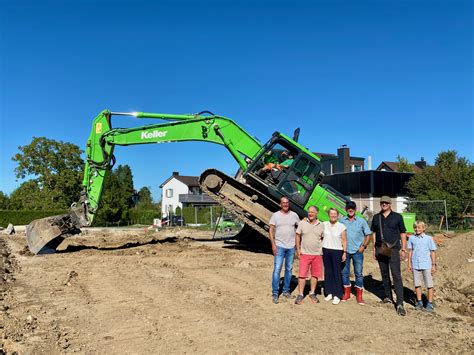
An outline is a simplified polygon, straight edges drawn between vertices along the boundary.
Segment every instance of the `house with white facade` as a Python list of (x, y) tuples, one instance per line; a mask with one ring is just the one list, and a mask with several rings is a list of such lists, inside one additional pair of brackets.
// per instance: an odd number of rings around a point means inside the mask
[(184, 176), (179, 174), (179, 172), (173, 172), (172, 176), (163, 182), (160, 186), (162, 190), (162, 217), (166, 217), (175, 213), (177, 207), (183, 208), (189, 206), (208, 206), (217, 204), (213, 199), (206, 194), (203, 194), (199, 184), (199, 178), (196, 176)]

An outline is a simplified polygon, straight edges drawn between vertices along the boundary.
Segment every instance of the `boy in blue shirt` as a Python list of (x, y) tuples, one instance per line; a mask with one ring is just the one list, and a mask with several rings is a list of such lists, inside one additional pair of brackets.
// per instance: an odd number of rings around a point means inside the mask
[(432, 237), (425, 234), (425, 223), (421, 221), (416, 221), (414, 225), (415, 234), (410, 237), (408, 241), (409, 256), (408, 259), (408, 270), (413, 272), (417, 303), (415, 307), (416, 310), (422, 310), (423, 308), (421, 287), (423, 279), (425, 287), (428, 289), (428, 301), (425, 310), (429, 312), (433, 312), (433, 281), (432, 276), (436, 271), (436, 257), (435, 250), (437, 249)]

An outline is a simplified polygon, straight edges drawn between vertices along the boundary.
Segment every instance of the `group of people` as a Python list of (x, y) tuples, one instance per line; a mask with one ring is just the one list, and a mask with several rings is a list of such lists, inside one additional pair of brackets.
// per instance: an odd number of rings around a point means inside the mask
[[(408, 269), (413, 272), (417, 302), (415, 309), (433, 311), (433, 283), (432, 276), (436, 271), (436, 246), (432, 237), (425, 234), (425, 224), (418, 220), (414, 226), (415, 234), (407, 240), (406, 230), (402, 216), (391, 209), (391, 198), (384, 195), (380, 200), (381, 211), (374, 215), (370, 229), (366, 220), (356, 215), (356, 202), (348, 201), (345, 207), (347, 216), (340, 216), (338, 210), (332, 207), (328, 211), (329, 221), (321, 222), (318, 218), (319, 209), (315, 206), (309, 206), (306, 217), (301, 220), (296, 213), (290, 210), (289, 198), (282, 197), (280, 201), (280, 209), (271, 216), (269, 233), (274, 259), (274, 266), (272, 278), (272, 300), (276, 305), (279, 301), (280, 281), (281, 270), (284, 264), (284, 275), (281, 297), (292, 299), (290, 286), (294, 256), (299, 257), (298, 292), (295, 303), (301, 305), (305, 297), (304, 292), (309, 270), (311, 271), (309, 300), (314, 303), (320, 302), (316, 295), (317, 282), (324, 274), (324, 299), (335, 305), (350, 299), (351, 295), (350, 269), (352, 262), (355, 276), (355, 292), (357, 304), (364, 305), (363, 294), (364, 288), (363, 271), (364, 253), (372, 239), (374, 246), (373, 256), (378, 262), (381, 274), (384, 291), (383, 303), (394, 303), (392, 296), (392, 281), (395, 291), (397, 313), (402, 316), (407, 315), (404, 306), (403, 284), (401, 274), (401, 261), (406, 259), (408, 247)], [(428, 291), (428, 301), (425, 308), (423, 304), (421, 288), (423, 281)]]

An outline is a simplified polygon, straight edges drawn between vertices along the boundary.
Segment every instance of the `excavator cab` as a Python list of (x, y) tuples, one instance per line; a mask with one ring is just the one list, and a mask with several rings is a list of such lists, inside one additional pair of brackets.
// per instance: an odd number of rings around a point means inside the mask
[(305, 206), (317, 184), (321, 181), (322, 177), (321, 169), (319, 161), (298, 144), (279, 132), (275, 132), (269, 142), (262, 147), (262, 149), (250, 165), (244, 176), (250, 184), (262, 192), (271, 195), (276, 201), (283, 196), (289, 197), (292, 208), (303, 211)]

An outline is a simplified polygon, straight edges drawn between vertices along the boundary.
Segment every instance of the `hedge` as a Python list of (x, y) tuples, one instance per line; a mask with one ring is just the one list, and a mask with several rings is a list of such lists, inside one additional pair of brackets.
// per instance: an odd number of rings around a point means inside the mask
[(145, 210), (137, 209), (131, 209), (128, 211), (129, 221), (127, 221), (131, 224), (137, 224), (152, 225), (155, 218), (161, 218), (161, 211), (160, 211), (156, 209)]
[[(210, 224), (211, 220), (211, 207), (184, 207), (182, 210), (182, 215), (186, 224), (192, 224), (196, 223), (201, 224)], [(222, 206), (212, 206), (212, 217), (214, 223), (220, 215), (222, 210)], [(181, 215), (179, 209), (175, 215)], [(196, 213), (197, 215), (197, 223), (196, 220)]]
[[(0, 210), (0, 227), (7, 227), (9, 223), (16, 225), (28, 225), (31, 221), (42, 218), (47, 217), (64, 214), (68, 212), (68, 210), (45, 210), (41, 211), (37, 210)], [(153, 210), (136, 210), (132, 209), (128, 211), (129, 220), (121, 222), (121, 225), (142, 224), (151, 225), (154, 218), (161, 218), (161, 212), (155, 209)]]
[[(67, 210), (47, 210), (43, 211), (33, 210), (0, 210), (0, 227), (7, 227), (9, 223), (16, 225), (27, 225), (33, 220), (67, 213)], [(211, 220), (211, 207), (184, 207), (181, 212), (178, 208), (176, 215), (183, 215), (186, 224), (192, 224), (196, 223), (196, 211), (197, 213), (197, 224), (210, 224)], [(151, 225), (154, 218), (161, 218), (161, 211), (155, 209), (147, 210), (142, 210), (130, 209), (128, 212), (129, 219), (125, 221), (121, 221), (120, 225), (140, 224)], [(214, 223), (220, 215), (222, 210), (222, 206), (212, 206), (212, 217)], [(108, 225), (108, 222), (101, 224)], [(95, 226), (99, 226), (99, 224), (94, 224)]]
[(7, 227), (10, 222), (14, 225), (25, 225), (29, 224), (33, 220), (67, 213), (67, 210), (13, 210), (0, 210), (0, 227)]

